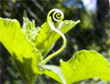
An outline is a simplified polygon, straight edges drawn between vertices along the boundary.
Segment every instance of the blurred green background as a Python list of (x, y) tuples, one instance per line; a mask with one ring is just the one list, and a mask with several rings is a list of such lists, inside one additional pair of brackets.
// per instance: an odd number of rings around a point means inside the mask
[[(26, 11), (28, 16), (30, 20), (35, 19), (36, 23), (36, 26), (41, 26), (46, 20), (47, 12), (53, 8), (57, 8), (61, 9), (64, 13), (65, 17), (64, 19), (71, 20), (81, 20), (81, 23), (79, 24), (65, 35), (67, 39), (67, 45), (64, 51), (49, 61), (48, 64), (60, 65), (59, 64), (59, 59), (64, 59), (62, 60), (66, 61), (71, 58), (74, 53), (79, 50), (84, 49), (90, 50), (91, 49), (95, 50), (100, 53), (105, 57), (106, 57), (110, 64), (110, 8), (109, 0), (0, 0), (0, 17), (7, 18), (17, 19), (21, 24), (22, 26), (23, 22), (23, 16), (24, 10)], [(19, 76), (19, 74), (16, 69), (13, 63), (13, 61), (10, 55), (2, 44), (0, 42), (0, 84), (23, 84), (23, 82)], [(38, 77), (36, 84), (60, 84), (47, 76), (43, 75)], [(89, 79), (80, 81), (73, 84), (110, 84), (110, 82), (104, 82), (97, 78), (92, 78), (94, 79)], [(60, 38), (56, 43), (55, 47), (54, 47), (50, 53), (52, 53), (59, 49), (62, 44), (62, 39)]]

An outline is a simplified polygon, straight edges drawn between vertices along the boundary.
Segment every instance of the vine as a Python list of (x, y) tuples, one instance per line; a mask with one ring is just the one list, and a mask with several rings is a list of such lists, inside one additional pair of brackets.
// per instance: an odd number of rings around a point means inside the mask
[(47, 16), (47, 21), (51, 29), (52, 28), (57, 34), (58, 32), (59, 36), (60, 34), (63, 40), (63, 44), (60, 49), (59, 49), (55, 52), (51, 54), (46, 58), (43, 60), (42, 65), (46, 64), (49, 60), (58, 54), (62, 51), (63, 51), (66, 46), (66, 39), (63, 33), (61, 32), (56, 28), (55, 27), (52, 22), (53, 19), (55, 22), (62, 21), (64, 19), (64, 15), (62, 11), (58, 9), (53, 9), (51, 10), (50, 10)]

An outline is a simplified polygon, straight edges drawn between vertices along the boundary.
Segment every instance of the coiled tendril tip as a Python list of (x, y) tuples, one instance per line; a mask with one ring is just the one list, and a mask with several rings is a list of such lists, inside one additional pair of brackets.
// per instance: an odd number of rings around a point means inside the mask
[(62, 11), (59, 9), (55, 8), (55, 9), (50, 10), (47, 16), (47, 21), (50, 15), (52, 19), (57, 22), (60, 21), (62, 21), (64, 19), (64, 15)]

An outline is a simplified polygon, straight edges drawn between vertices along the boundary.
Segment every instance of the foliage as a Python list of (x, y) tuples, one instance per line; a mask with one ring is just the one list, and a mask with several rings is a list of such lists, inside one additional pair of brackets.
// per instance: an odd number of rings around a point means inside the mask
[[(70, 84), (81, 80), (90, 78), (94, 77), (98, 77), (102, 80), (106, 80), (110, 81), (110, 67), (106, 59), (96, 52), (92, 50), (92, 51), (83, 50), (76, 52), (70, 60), (66, 62), (62, 62), (64, 61), (60, 60), (60, 66), (49, 65), (44, 64), (47, 63), (45, 61), (46, 58), (47, 59), (46, 61), (50, 60), (51, 55), (54, 57), (54, 53), (45, 58), (44, 60), (44, 58), (47, 54), (53, 47), (55, 43), (61, 35), (63, 37), (60, 32), (65, 33), (69, 31), (69, 30), (77, 24), (80, 22), (78, 21), (70, 21), (68, 20), (62, 21), (59, 19), (59, 15), (57, 15), (58, 22), (53, 22), (54, 18), (52, 19), (53, 16), (52, 15), (49, 19), (50, 15), (49, 14), (47, 17), (47, 22), (44, 23), (41, 27), (37, 27), (35, 26), (35, 22), (33, 21), (31, 22), (26, 16), (24, 19), (23, 29), (22, 30), (19, 23), (17, 20), (7, 19), (0, 18), (0, 41), (7, 49), (11, 55), (15, 63), (15, 65), (20, 73), (21, 76), (26, 84), (34, 84), (38, 75), (45, 74), (51, 77), (59, 82), (63, 84)], [(60, 33), (54, 30), (56, 27), (57, 29)], [(61, 52), (62, 50), (60, 52), (56, 53), (58, 51), (54, 52), (57, 54)], [(60, 9), (57, 9), (54, 11), (51, 12), (57, 12), (55, 11)], [(53, 27), (54, 27), (53, 30), (52, 27)]]

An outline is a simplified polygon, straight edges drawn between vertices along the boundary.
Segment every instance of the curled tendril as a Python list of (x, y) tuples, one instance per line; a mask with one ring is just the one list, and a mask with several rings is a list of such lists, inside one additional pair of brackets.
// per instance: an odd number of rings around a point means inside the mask
[(57, 9), (53, 9), (51, 10), (50, 10), (47, 16), (47, 21), (51, 29), (53, 29), (57, 34), (58, 32), (59, 36), (60, 34), (63, 40), (63, 44), (60, 49), (53, 53), (43, 60), (42, 65), (44, 65), (46, 63), (52, 58), (58, 54), (62, 51), (63, 51), (66, 46), (66, 39), (63, 33), (61, 32), (56, 28), (55, 27), (53, 23), (52, 24), (52, 20), (57, 21), (55, 22), (62, 21), (64, 17), (64, 16), (63, 12), (61, 10)]
[(58, 21), (62, 21), (64, 19), (64, 15), (62, 11), (58, 9), (54, 9), (50, 11), (48, 15), (49, 16), (50, 16), (52, 12), (52, 16), (53, 20), (57, 22)]

